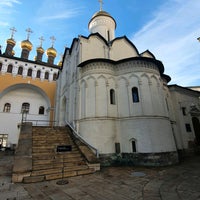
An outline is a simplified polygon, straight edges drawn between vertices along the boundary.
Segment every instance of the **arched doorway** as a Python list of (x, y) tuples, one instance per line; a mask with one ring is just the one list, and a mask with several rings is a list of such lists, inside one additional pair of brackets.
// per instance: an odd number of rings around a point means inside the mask
[(198, 145), (200, 146), (200, 123), (198, 118), (197, 117), (193, 117), (192, 120), (194, 130), (197, 144)]

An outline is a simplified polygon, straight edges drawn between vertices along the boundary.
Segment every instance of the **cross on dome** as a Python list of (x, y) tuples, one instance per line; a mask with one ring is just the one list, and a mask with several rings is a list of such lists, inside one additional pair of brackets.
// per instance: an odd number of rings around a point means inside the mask
[(31, 32), (32, 34), (33, 32), (29, 27), (27, 30), (26, 28), (27, 36), (27, 40), (29, 40)]
[(37, 38), (40, 40), (40, 47), (42, 47), (42, 44), (44, 40), (43, 36), (39, 37), (41, 38)]
[(98, 0), (100, 4), (100, 11), (102, 11), (103, 4), (103, 0)]
[(52, 46), (53, 48), (56, 38), (54, 36), (51, 36), (50, 38), (52, 42)]
[(16, 27), (12, 27), (11, 29), (10, 27), (11, 33), (11, 39), (13, 39), (14, 33), (18, 31), (14, 28)]

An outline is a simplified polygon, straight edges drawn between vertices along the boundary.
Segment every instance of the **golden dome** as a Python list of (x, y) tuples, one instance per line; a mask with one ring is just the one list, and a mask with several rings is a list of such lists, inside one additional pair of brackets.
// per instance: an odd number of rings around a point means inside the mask
[(60, 60), (57, 65), (60, 67), (62, 66), (62, 61)]
[(99, 11), (95, 13), (92, 17), (93, 18), (97, 17), (98, 16), (104, 16), (113, 17), (107, 12), (103, 11)]
[(14, 46), (16, 43), (14, 39), (12, 38), (11, 38), (7, 40), (7, 44), (10, 44)]
[(39, 52), (43, 54), (45, 52), (43, 48), (41, 46), (37, 48), (37, 52)]
[(15, 51), (13, 49), (12, 51), (12, 56), (16, 55), (15, 54)]
[(31, 51), (33, 46), (31, 42), (29, 40), (25, 40), (21, 42), (21, 48), (24, 49), (29, 49), (27, 50)]
[(102, 16), (110, 17), (114, 22), (115, 24), (115, 29), (116, 27), (116, 22), (114, 18), (107, 12), (101, 10), (101, 11), (96, 12), (92, 17), (88, 24), (88, 25), (92, 22), (94, 18)]
[(57, 52), (53, 47), (49, 47), (51, 48), (48, 48), (46, 52), (48, 56), (51, 56), (55, 58), (57, 54)]

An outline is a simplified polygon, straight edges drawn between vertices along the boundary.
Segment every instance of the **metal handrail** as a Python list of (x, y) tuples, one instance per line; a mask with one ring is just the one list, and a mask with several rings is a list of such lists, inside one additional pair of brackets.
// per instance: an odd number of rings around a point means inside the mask
[(88, 146), (96, 152), (96, 157), (99, 158), (99, 153), (98, 149), (97, 149), (93, 146), (91, 145), (87, 142), (85, 140), (75, 129), (68, 121), (65, 121), (66, 123), (72, 130), (73, 135), (77, 138), (81, 140), (81, 142), (82, 142)]

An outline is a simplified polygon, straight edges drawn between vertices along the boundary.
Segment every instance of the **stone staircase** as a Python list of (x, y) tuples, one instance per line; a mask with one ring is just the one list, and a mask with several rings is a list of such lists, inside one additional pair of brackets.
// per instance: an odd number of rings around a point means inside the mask
[[(98, 170), (100, 170), (100, 165), (97, 159), (91, 159), (92, 161), (91, 163), (89, 158), (91, 154), (95, 157), (92, 151), (79, 141), (79, 145), (77, 145), (77, 139), (73, 138), (72, 132), (69, 127), (56, 127), (52, 128), (48, 127), (32, 127), (32, 151), (31, 155), (32, 159), (32, 167), (25, 172), (21, 173), (23, 177), (19, 178), (14, 178), (13, 182), (21, 182), (28, 183), (59, 179), (75, 176), (88, 174), (93, 173)], [(63, 147), (68, 148), (60, 152), (59, 148)], [(14, 171), (14, 175), (21, 170), (17, 166), (18, 170)], [(83, 151), (80, 149), (85, 149), (86, 147), (87, 151)]]

